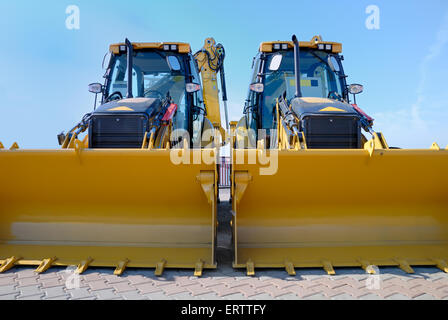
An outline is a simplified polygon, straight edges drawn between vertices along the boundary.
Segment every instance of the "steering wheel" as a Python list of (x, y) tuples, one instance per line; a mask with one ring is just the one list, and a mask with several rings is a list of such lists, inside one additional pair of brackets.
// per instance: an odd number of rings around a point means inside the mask
[(164, 96), (161, 92), (156, 90), (150, 89), (149, 89), (144, 92), (144, 96), (150, 98), (154, 98), (154, 95), (157, 95), (156, 98), (160, 98), (158, 99), (163, 100)]
[[(106, 98), (105, 102), (109, 102), (113, 100), (119, 100), (123, 99), (122, 93), (119, 91), (115, 91)], [(116, 98), (111, 98), (115, 96), (116, 96)]]
[(343, 99), (341, 95), (336, 91), (330, 91), (327, 97), (327, 98), (335, 100), (342, 101)]

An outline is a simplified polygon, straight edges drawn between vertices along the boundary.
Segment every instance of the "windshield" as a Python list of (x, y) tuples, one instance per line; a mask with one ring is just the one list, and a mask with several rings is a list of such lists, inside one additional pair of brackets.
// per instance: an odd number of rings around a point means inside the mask
[[(303, 97), (314, 97), (338, 99), (343, 97), (343, 83), (339, 75), (332, 71), (327, 63), (329, 53), (321, 51), (311, 50), (305, 48), (301, 48), (300, 55), (300, 68), (301, 90)], [(275, 53), (268, 55), (264, 72), (265, 76), (263, 98), (263, 128), (271, 128), (273, 124), (273, 111), (277, 98), (285, 92), (288, 100), (292, 99), (295, 94), (294, 55), (294, 51), (289, 50)], [(280, 66), (276, 71), (268, 70), (272, 60), (277, 55), (282, 55)]]
[[(182, 57), (171, 52), (143, 51), (134, 51), (133, 66), (132, 93), (134, 97), (158, 98), (161, 99), (165, 98), (168, 92), (176, 104), (183, 104), (185, 99), (185, 68)], [(106, 96), (110, 96), (118, 91), (122, 97), (126, 97), (127, 91), (127, 54), (115, 55), (112, 64), (112, 72)], [(168, 55), (175, 56), (179, 63), (181, 69), (176, 71), (171, 70), (166, 58)]]

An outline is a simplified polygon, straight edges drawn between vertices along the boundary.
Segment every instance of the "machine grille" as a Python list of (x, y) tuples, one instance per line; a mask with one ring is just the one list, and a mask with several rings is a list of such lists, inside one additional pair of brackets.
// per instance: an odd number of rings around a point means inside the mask
[(358, 117), (317, 116), (307, 116), (302, 119), (302, 127), (304, 131), (308, 148), (319, 149), (353, 149), (360, 148), (361, 140), (361, 129)]
[(89, 133), (89, 148), (140, 148), (148, 125), (146, 116), (142, 115), (128, 115), (116, 114), (114, 115), (97, 115), (92, 118)]

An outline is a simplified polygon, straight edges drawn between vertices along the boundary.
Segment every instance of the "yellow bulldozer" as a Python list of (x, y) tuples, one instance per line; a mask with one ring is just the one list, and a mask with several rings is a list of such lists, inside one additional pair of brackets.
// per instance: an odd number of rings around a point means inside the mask
[(334, 267), (361, 267), (372, 273), (375, 269), (368, 266), (396, 266), (412, 274), (412, 265), (434, 265), (448, 273), (448, 150), (440, 148), (435, 142), (429, 149), (402, 149), (389, 147), (384, 136), (373, 129), (373, 120), (356, 103), (356, 95), (364, 89), (360, 84), (347, 85), (347, 78), (342, 65), (342, 47), (340, 43), (323, 41), (319, 35), (300, 43), (294, 35), (291, 41), (263, 42), (254, 60), (252, 81), (244, 109), (244, 115), (239, 122), (232, 122), (232, 189), (234, 268), (247, 268), (247, 274), (253, 275), (256, 268), (270, 267), (283, 268), (290, 274), (295, 274), (295, 268), (308, 267), (323, 267), (329, 275), (335, 273)]
[(36, 272), (43, 272), (52, 266), (76, 265), (79, 274), (91, 266), (115, 267), (115, 274), (120, 275), (128, 267), (155, 267), (155, 275), (161, 275), (165, 268), (194, 268), (197, 276), (201, 275), (203, 268), (216, 268), (215, 250), (217, 215), (217, 173), (216, 160), (222, 140), (218, 132), (222, 133), (217, 81), (217, 74), (221, 73), (223, 100), (226, 101), (223, 63), (225, 54), (223, 46), (208, 37), (202, 50), (193, 55), (189, 44), (177, 42), (149, 43), (132, 43), (128, 40), (110, 46), (110, 61), (107, 67), (104, 84), (96, 83), (89, 85), (89, 91), (102, 96), (100, 106), (92, 112), (85, 115), (79, 123), (66, 133), (59, 134), (58, 139), (61, 149), (47, 150), (21, 150), (16, 143), (7, 151), (0, 143), (0, 164), (2, 180), (0, 191), (0, 273), (16, 265), (37, 265)]

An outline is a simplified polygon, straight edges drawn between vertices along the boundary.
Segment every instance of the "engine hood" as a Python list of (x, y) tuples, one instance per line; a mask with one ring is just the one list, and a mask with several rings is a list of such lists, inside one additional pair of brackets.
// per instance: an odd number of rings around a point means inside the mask
[(92, 114), (101, 114), (134, 113), (145, 113), (150, 117), (161, 108), (162, 103), (160, 99), (154, 98), (131, 98), (127, 99), (115, 100), (104, 104), (98, 107)]
[(305, 98), (295, 98), (291, 100), (292, 109), (298, 117), (303, 118), (304, 116), (315, 115), (321, 115), (344, 116), (354, 116), (359, 117), (359, 115), (353, 107), (349, 104), (343, 102), (322, 98), (318, 98), (309, 97)]

